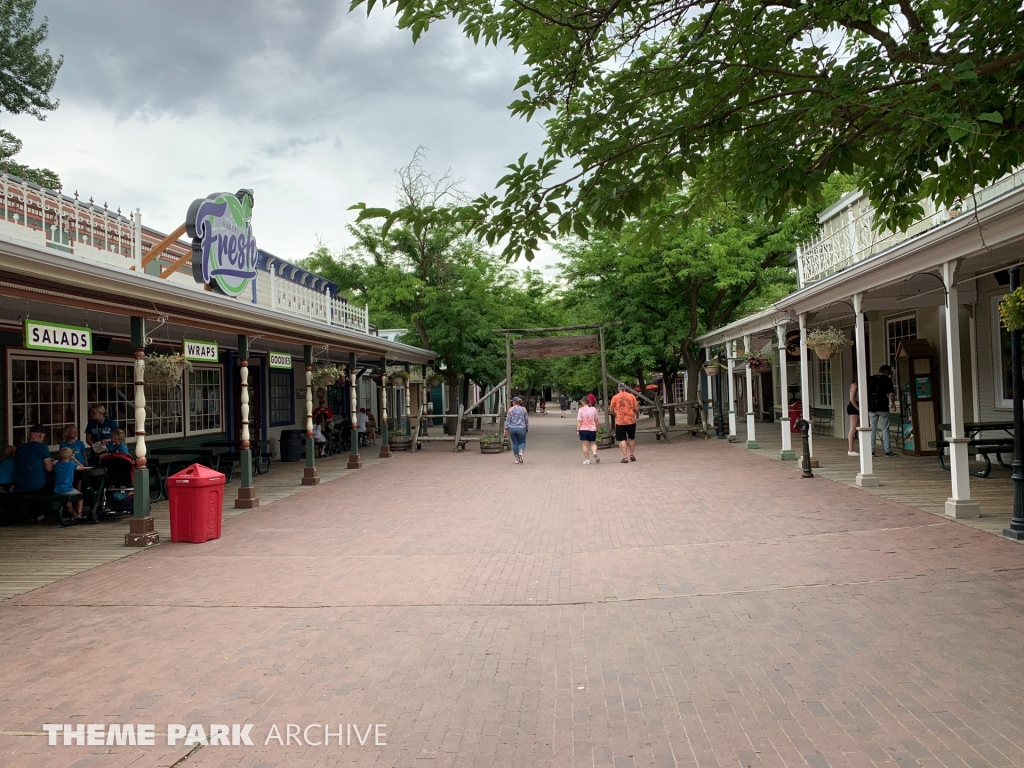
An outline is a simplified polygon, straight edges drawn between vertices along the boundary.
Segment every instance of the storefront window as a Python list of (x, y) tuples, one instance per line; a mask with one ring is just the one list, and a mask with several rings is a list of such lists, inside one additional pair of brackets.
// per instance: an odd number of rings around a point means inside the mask
[(14, 446), (27, 441), (29, 427), (40, 422), (48, 428), (50, 442), (55, 445), (61, 441), (64, 428), (77, 424), (76, 391), (76, 363), (71, 360), (12, 357), (10, 366), (11, 410), (11, 433)]
[(831, 360), (818, 360), (818, 397), (820, 406), (832, 406)]
[(221, 368), (208, 368), (196, 366), (188, 375), (189, 433), (214, 432), (223, 431)]
[(292, 370), (276, 370), (272, 369), (269, 373), (270, 401), (269, 400), (271, 426), (277, 426), (290, 425), (294, 423), (294, 378)]
[(998, 296), (991, 299), (990, 310), (992, 318), (992, 340), (994, 353), (995, 379), (995, 407), (1009, 409), (1013, 408), (1012, 393), (1011, 341), (1010, 334), (1003, 325), (999, 317), (998, 307), (1004, 296)]
[(127, 436), (132, 437), (135, 431), (134, 412), (134, 369), (132, 363), (98, 362), (88, 362), (87, 367), (87, 407), (91, 409), (94, 404), (105, 406), (107, 418), (114, 420)]
[(910, 315), (904, 317), (887, 319), (886, 323), (888, 351), (888, 363), (895, 371), (896, 367), (896, 355), (900, 342), (906, 339), (917, 339), (916, 315)]
[(171, 436), (183, 434), (183, 404), (182, 388), (180, 384), (169, 385), (165, 384), (147, 385), (146, 389), (147, 417), (146, 428), (147, 436)]

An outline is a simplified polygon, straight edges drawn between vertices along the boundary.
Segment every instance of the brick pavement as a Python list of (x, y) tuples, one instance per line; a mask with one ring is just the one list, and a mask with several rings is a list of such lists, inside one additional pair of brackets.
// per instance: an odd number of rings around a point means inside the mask
[[(507, 455), (453, 454), (438, 444), (227, 521), (218, 543), (160, 546), (0, 604), (0, 766), (611, 766), (1024, 766), (1022, 549), (1009, 542), (822, 478), (804, 481), (783, 466), (712, 441), (678, 439), (668, 446), (643, 436), (636, 463), (624, 467), (611, 450), (600, 465), (582, 466), (570, 421), (535, 417), (525, 464), (517, 467)], [(192, 747), (48, 747), (38, 731), (47, 722), (108, 723), (253, 723), (254, 747), (203, 746), (187, 756)], [(264, 746), (271, 725), (326, 723), (387, 723), (387, 746)]]

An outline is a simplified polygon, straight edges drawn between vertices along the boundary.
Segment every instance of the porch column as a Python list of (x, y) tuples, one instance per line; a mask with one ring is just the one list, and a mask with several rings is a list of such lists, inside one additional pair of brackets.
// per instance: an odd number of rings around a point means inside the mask
[(356, 353), (350, 353), (349, 358), (350, 402), (351, 436), (351, 448), (347, 469), (361, 469), (362, 465), (359, 449), (358, 420), (357, 421), (358, 407), (356, 364)]
[(315, 462), (315, 443), (313, 437), (313, 418), (312, 367), (312, 345), (304, 345), (304, 356), (306, 387), (306, 462), (301, 483), (305, 485), (317, 485), (320, 481)]
[[(807, 333), (807, 317), (806, 313), (799, 314), (800, 346), (801, 397), (802, 409), (802, 418), (811, 425), (810, 408), (810, 402), (811, 392), (809, 382), (809, 367), (808, 348), (806, 343)], [(815, 468), (819, 465), (813, 455), (813, 427), (808, 432), (808, 441), (811, 457), (811, 466)]]
[[(405, 407), (405, 425), (404, 434), (408, 436), (412, 435), (410, 422), (411, 412), (411, 378), (410, 365), (405, 362), (404, 369), (406, 374), (404, 403)], [(399, 430), (402, 433), (401, 426)]]
[(796, 456), (792, 448), (788, 402), (788, 379), (786, 341), (786, 324), (782, 323), (776, 326), (778, 345), (780, 376), (780, 383), (782, 406), (782, 414), (780, 419), (781, 429), (781, 449), (780, 456), (781, 460), (796, 460)]
[(387, 376), (385, 369), (382, 373), (381, 387), (379, 389), (379, 402), (380, 424), (381, 446), (379, 454), (379, 458), (391, 458), (391, 453), (388, 440), (388, 436), (389, 432), (388, 428), (387, 397)]
[(729, 418), (729, 438), (731, 442), (737, 438), (737, 425), (735, 404), (736, 402), (734, 370), (735, 366), (736, 347), (735, 340), (729, 340), (727, 347), (728, 364)]
[[(748, 449), (759, 449), (759, 443), (756, 441), (752, 391), (752, 372), (748, 363), (746, 367), (747, 409), (747, 439), (745, 447)], [(750, 335), (744, 335), (744, 349), (747, 354), (750, 354), (752, 344)]]
[[(704, 395), (702, 409), (703, 407), (705, 430), (709, 438), (710, 436), (710, 430), (713, 423), (713, 384), (712, 377), (708, 375), (703, 365), (702, 370), (704, 376), (705, 388), (702, 394)], [(710, 363), (711, 361), (709, 348), (704, 348), (704, 354), (705, 364)]]
[(948, 368), (948, 386), (950, 425), (950, 459), (952, 494), (945, 504), (945, 515), (955, 518), (980, 518), (980, 507), (971, 497), (968, 460), (968, 440), (964, 435), (964, 412), (959, 325), (958, 314), (959, 305), (956, 281), (959, 269), (958, 259), (942, 264), (942, 278), (947, 290), (947, 305), (944, 311)]
[[(1013, 505), (1013, 517), (1009, 528), (1003, 530), (1003, 536), (1018, 540), (1024, 539), (1024, 375), (1022, 375), (1022, 356), (1021, 352), (1023, 331), (1018, 329), (1010, 332), (1013, 416), (1014, 428), (1014, 453), (1012, 481), (1014, 490)], [(1021, 286), (1020, 267), (1010, 270), (1010, 290), (1014, 291)]]
[(136, 451), (134, 476), (133, 515), (130, 521), (129, 533), (125, 535), (125, 546), (146, 547), (159, 543), (159, 534), (155, 531), (153, 518), (150, 514), (150, 480), (147, 466), (145, 437), (146, 405), (144, 376), (145, 372), (145, 348), (146, 344), (145, 319), (140, 317), (131, 317), (131, 339), (134, 350), (134, 392)]
[(865, 317), (862, 310), (863, 293), (853, 295), (853, 304), (856, 317), (856, 338), (858, 407), (861, 415), (859, 430), (860, 470), (855, 479), (857, 486), (870, 487), (879, 487), (879, 479), (874, 475), (870, 441), (871, 437), (871, 430), (866, 417), (868, 413), (867, 407), (868, 403), (867, 394), (868, 364), (866, 353)]
[(249, 393), (248, 376), (249, 338), (244, 335), (238, 335), (238, 342), (240, 393), (241, 429), (240, 438), (241, 442), (240, 459), (240, 485), (234, 508), (249, 509), (259, 506), (259, 502), (253, 480), (253, 466), (249, 427)]

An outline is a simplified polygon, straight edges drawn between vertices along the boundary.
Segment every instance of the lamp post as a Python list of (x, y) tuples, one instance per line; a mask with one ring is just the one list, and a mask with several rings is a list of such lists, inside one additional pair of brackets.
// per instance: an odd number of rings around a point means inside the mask
[(716, 438), (722, 440), (727, 439), (727, 435), (725, 431), (723, 404), (722, 365), (723, 361), (721, 352), (720, 350), (716, 358), (718, 365), (719, 373), (716, 377), (717, 401), (717, 421)]

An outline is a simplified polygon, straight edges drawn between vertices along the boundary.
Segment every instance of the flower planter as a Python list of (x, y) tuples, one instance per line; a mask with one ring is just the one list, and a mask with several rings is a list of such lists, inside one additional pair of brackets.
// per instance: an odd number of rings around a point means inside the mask
[(757, 373), (763, 372), (771, 369), (771, 361), (760, 359), (753, 359), (746, 362), (751, 371)]
[(502, 446), (501, 441), (494, 440), (488, 444), (481, 441), (480, 446), (480, 452), (483, 454), (497, 454), (502, 452)]
[(611, 433), (598, 439), (596, 444), (598, 449), (605, 449), (613, 447), (614, 443), (614, 437)]
[(412, 440), (411, 436), (399, 435), (389, 435), (389, 446), (392, 451), (407, 451), (411, 450), (411, 446)]
[(835, 355), (836, 351), (833, 347), (815, 347), (814, 352), (819, 359), (823, 361), (828, 361)]
[(719, 366), (715, 365), (710, 365), (708, 366), (704, 366), (703, 369), (706, 375), (713, 377), (718, 375), (719, 371)]

